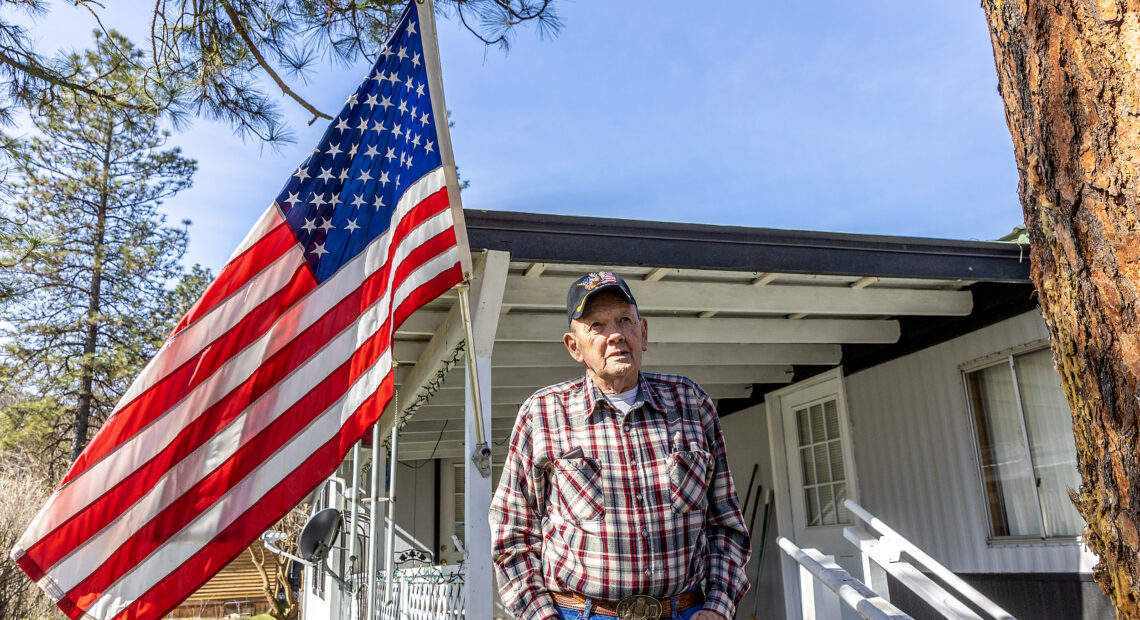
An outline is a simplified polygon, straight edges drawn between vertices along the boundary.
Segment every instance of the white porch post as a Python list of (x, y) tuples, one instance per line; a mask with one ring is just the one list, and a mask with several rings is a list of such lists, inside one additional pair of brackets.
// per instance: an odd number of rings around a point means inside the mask
[[(476, 450), (478, 433), (475, 421), (472, 389), (468, 381), (465, 402), (465, 444), (468, 456), (465, 460), (465, 542), (467, 557), (465, 582), (466, 592), (466, 618), (493, 618), (495, 582), (492, 564), (488, 514), (495, 480), (481, 472), (471, 454)], [(489, 250), (481, 279), (473, 283), (471, 300), (474, 343), (467, 343), (466, 364), (477, 364), (482, 416), (482, 437), (491, 438), (492, 387), (491, 382), (491, 356), (499, 318), (509, 263), (509, 253)]]
[(398, 430), (394, 426), (390, 432), (389, 456), (390, 468), (388, 475), (389, 480), (388, 491), (388, 512), (386, 524), (385, 561), (385, 585), (384, 604), (389, 605), (392, 601), (392, 590), (395, 579), (394, 566), (394, 550), (396, 523), (396, 491), (398, 464)]

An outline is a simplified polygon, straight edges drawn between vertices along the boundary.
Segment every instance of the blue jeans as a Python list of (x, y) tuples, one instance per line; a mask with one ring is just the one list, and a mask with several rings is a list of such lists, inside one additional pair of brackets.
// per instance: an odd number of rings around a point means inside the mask
[[(563, 607), (557, 607), (560, 620), (618, 620), (615, 616), (605, 615), (590, 611), (590, 601), (588, 601), (586, 610), (579, 610)], [(676, 606), (674, 601), (672, 620), (687, 620), (702, 608), (698, 605), (680, 612), (676, 612)]]

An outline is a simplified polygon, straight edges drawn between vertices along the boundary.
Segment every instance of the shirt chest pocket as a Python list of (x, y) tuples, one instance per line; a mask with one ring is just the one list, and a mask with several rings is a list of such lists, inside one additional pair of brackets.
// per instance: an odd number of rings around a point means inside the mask
[(589, 458), (552, 459), (554, 478), (554, 491), (557, 496), (558, 503), (564, 514), (580, 521), (587, 521), (599, 519), (604, 515), (605, 506), (601, 467), (598, 460)]
[(683, 513), (695, 510), (704, 510), (707, 506), (707, 491), (711, 472), (709, 468), (711, 457), (709, 452), (702, 450), (672, 452), (668, 458), (668, 474), (671, 504), (675, 512)]

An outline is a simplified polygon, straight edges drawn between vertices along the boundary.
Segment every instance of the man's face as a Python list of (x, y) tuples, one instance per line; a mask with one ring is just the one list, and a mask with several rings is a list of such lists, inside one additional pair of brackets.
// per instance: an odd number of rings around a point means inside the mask
[(588, 375), (605, 393), (619, 393), (635, 387), (647, 341), (647, 321), (639, 315), (637, 309), (617, 293), (604, 292), (593, 296), (588, 301), (580, 318), (572, 320), (569, 333), (564, 334), (564, 343), (572, 357), (577, 361), (584, 364)]

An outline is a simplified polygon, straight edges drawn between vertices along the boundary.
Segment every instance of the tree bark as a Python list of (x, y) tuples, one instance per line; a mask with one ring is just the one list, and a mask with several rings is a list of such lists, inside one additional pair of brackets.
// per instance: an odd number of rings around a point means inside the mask
[(1137, 206), (1140, 177), (1140, 0), (982, 0), (992, 39), (999, 84), (1020, 176), (1019, 191), (1031, 244), (1032, 275), (1050, 336), (1054, 357), (1072, 412), (1081, 488), (1070, 495), (1086, 522), (1085, 541), (1100, 558), (1093, 574), (1117, 609), (1119, 618), (1140, 619), (1137, 586), (1140, 582), (1140, 482), (1137, 385), (1140, 378), (1140, 298), (1140, 244)]

